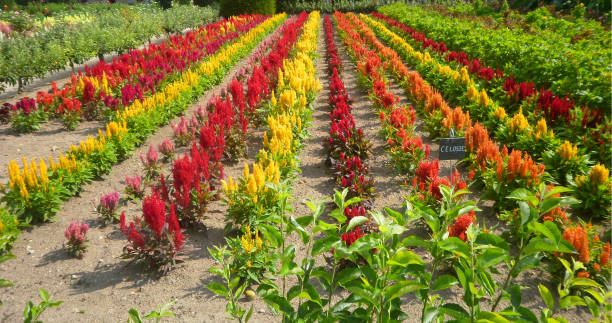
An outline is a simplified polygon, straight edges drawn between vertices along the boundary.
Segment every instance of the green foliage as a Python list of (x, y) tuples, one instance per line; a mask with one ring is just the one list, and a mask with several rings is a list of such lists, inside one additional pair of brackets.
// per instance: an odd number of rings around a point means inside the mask
[[(4, 288), (13, 286), (13, 284), (9, 281), (5, 279), (1, 279), (0, 277), (0, 288)], [(0, 256), (0, 264), (10, 259), (15, 258), (15, 256), (10, 254), (6, 254), (8, 255), (4, 255)], [(0, 306), (2, 306), (2, 302), (0, 299)]]
[(40, 288), (40, 297), (42, 298), (42, 302), (37, 305), (35, 305), (30, 301), (27, 302), (23, 315), (24, 319), (24, 323), (36, 323), (43, 322), (39, 320), (39, 316), (48, 308), (57, 307), (61, 305), (63, 301), (52, 302), (51, 297), (46, 290)]
[(12, 244), (16, 241), (21, 232), (19, 228), (21, 225), (14, 215), (8, 212), (4, 207), (0, 207), (0, 256), (7, 254), (12, 248)]
[(226, 17), (248, 13), (249, 14), (253, 13), (266, 14), (274, 14), (276, 11), (276, 0), (220, 0), (220, 16)]
[(283, 11), (289, 13), (299, 13), (303, 11), (309, 12), (316, 10), (321, 11), (321, 13), (332, 13), (336, 11), (347, 12), (370, 12), (375, 10), (379, 6), (390, 2), (391, 1), (378, 0), (380, 1), (372, 0), (336, 0), (332, 2), (323, 0), (300, 0), (296, 1), (292, 0), (278, 0), (278, 12)]
[[(560, 33), (556, 28), (545, 28), (534, 34), (530, 32), (518, 32), (501, 24), (498, 28), (491, 28), (479, 19), (463, 19), (445, 16), (435, 11), (417, 7), (396, 4), (381, 8), (380, 12), (393, 17), (410, 27), (420, 31), (426, 31), (426, 36), (438, 42), (443, 41), (449, 50), (464, 51), (471, 57), (476, 58), (493, 68), (501, 69), (507, 74), (512, 74), (517, 81), (534, 81), (536, 88), (549, 88), (553, 93), (563, 96), (567, 93), (579, 106), (586, 105), (592, 108), (600, 107), (604, 112), (611, 105), (610, 86), (610, 34), (602, 26), (588, 28), (584, 28), (585, 23), (577, 23), (571, 28), (563, 28)], [(579, 37), (573, 37), (577, 27), (585, 33)], [(590, 25), (599, 25), (595, 21)]]
[[(180, 32), (186, 28), (198, 26), (213, 20), (216, 15), (215, 11), (209, 8), (181, 6), (162, 11), (157, 6), (94, 6), (65, 20), (60, 13), (54, 18), (56, 22), (47, 29), (40, 29), (32, 37), (20, 32), (0, 43), (0, 83), (4, 85), (16, 85), (21, 81), (24, 85), (35, 78), (44, 76), (48, 73), (66, 68), (70, 64), (78, 64), (98, 55), (103, 55), (115, 52), (124, 52), (140, 45), (163, 32)], [(42, 14), (38, 23), (42, 24)], [(12, 62), (6, 65), (1, 62)]]

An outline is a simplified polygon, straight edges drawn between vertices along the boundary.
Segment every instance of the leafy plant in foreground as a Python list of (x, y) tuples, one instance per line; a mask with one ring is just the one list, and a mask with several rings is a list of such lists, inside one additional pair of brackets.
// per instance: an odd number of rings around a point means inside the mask
[(41, 298), (42, 298), (42, 302), (35, 306), (31, 301), (27, 301), (23, 316), (24, 318), (24, 323), (40, 323), (43, 321), (38, 320), (39, 316), (48, 308), (57, 307), (63, 303), (63, 301), (52, 302), (51, 297), (46, 290), (40, 289), (39, 293)]

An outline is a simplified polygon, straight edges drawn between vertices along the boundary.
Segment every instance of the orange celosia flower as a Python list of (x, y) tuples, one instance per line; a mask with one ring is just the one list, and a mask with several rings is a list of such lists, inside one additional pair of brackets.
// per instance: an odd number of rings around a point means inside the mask
[(569, 227), (564, 230), (563, 234), (563, 238), (572, 244), (579, 254), (579, 259), (583, 264), (588, 264), (590, 256), (589, 253), (589, 243), (585, 228), (578, 226), (574, 227)]
[(581, 271), (577, 273), (576, 277), (583, 278), (587, 278), (589, 277), (589, 273), (586, 271)]
[(601, 252), (600, 257), (599, 265), (603, 267), (607, 265), (609, 265), (608, 264), (610, 260), (610, 250), (611, 252), (610, 246), (611, 248), (610, 243), (606, 243), (603, 247)]

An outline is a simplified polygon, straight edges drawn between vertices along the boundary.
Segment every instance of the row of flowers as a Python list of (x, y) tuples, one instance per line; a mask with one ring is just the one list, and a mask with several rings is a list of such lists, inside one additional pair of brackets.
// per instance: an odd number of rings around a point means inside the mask
[[(424, 112), (430, 116), (426, 118), (427, 128), (432, 136), (447, 136), (451, 127), (459, 134), (463, 134), (472, 124), (471, 118), (478, 120), (488, 129), (495, 129), (495, 138), (501, 144), (515, 150), (522, 150), (529, 154), (530, 163), (537, 161), (542, 163), (540, 167), (546, 167), (548, 173), (558, 184), (568, 185), (576, 190), (576, 196), (583, 202), (574, 206), (575, 210), (588, 214), (594, 204), (599, 206), (593, 217), (604, 217), (608, 216), (610, 184), (606, 175), (609, 171), (601, 164), (593, 165), (578, 147), (567, 141), (562, 143), (547, 126), (546, 121), (542, 118), (535, 125), (530, 125), (521, 109), (512, 117), (506, 116), (505, 110), (490, 99), (484, 89), (479, 92), (476, 88), (465, 67), (458, 71), (436, 62), (429, 54), (416, 51), (404, 40), (388, 29), (381, 23), (365, 15), (361, 17), (382, 37), (388, 41), (390, 45), (403, 54), (405, 59), (414, 64), (437, 88), (441, 89), (448, 98), (462, 96), (470, 103), (465, 105), (469, 111), (459, 108), (452, 109), (447, 105), (434, 109), (428, 106)], [(589, 183), (585, 180), (586, 176), (598, 179)], [(442, 98), (440, 94), (436, 94), (438, 103)]]
[[(492, 194), (488, 194), (489, 198), (493, 198), (501, 211), (500, 218), (509, 224), (513, 238), (523, 235), (528, 231), (524, 211), (517, 207), (517, 200), (519, 206), (523, 207), (519, 193), (534, 192), (539, 200), (552, 199), (547, 207), (543, 207), (535, 221), (553, 223), (559, 235), (563, 232), (563, 237), (571, 244), (575, 253), (565, 253), (566, 260), (582, 261), (583, 268), (577, 267), (567, 270), (578, 277), (593, 277), (598, 283), (603, 284), (609, 279), (609, 245), (600, 241), (595, 227), (569, 219), (566, 206), (572, 203), (572, 197), (561, 197), (561, 193), (567, 194), (567, 189), (545, 184), (544, 167), (533, 162), (529, 155), (518, 150), (508, 152), (507, 148), (500, 149), (489, 137), (485, 128), (477, 123), (473, 126), (469, 125), (466, 130), (466, 147), (469, 153), (471, 175), (480, 180)], [(395, 53), (375, 39), (365, 23), (353, 15), (353, 21), (366, 39), (375, 47), (383, 58), (392, 61), (386, 68), (399, 79), (403, 79), (410, 95), (422, 111), (438, 109), (447, 104), (439, 96), (435, 99), (435, 91), (421, 79), (416, 71), (404, 75), (405, 68), (397, 68), (401, 63)], [(549, 249), (542, 251), (548, 251), (549, 260), (558, 265), (554, 270), (557, 277), (563, 277), (562, 261), (556, 263), (562, 252), (551, 253)], [(596, 168), (593, 176), (596, 183), (607, 180), (607, 172), (603, 169)], [(430, 167), (418, 166), (417, 176), (432, 168), (436, 169), (437, 165)], [(465, 229), (470, 225), (464, 218), (460, 226)], [(457, 234), (457, 228), (449, 228), (450, 234)], [(538, 202), (529, 201), (532, 205), (537, 207)], [(425, 117), (431, 119), (431, 114), (424, 113)], [(571, 238), (578, 233), (580, 238)]]
[(180, 78), (182, 73), (216, 51), (222, 46), (250, 29), (264, 18), (256, 15), (235, 17), (220, 20), (181, 35), (171, 36), (170, 39), (159, 44), (152, 44), (140, 50), (133, 50), (114, 59), (109, 63), (102, 61), (92, 67), (86, 66), (84, 70), (72, 75), (70, 81), (59, 90), (53, 81), (52, 88), (49, 92), (38, 91), (36, 99), (25, 97), (14, 104), (4, 103), (0, 109), (0, 121), (11, 121), (13, 129), (19, 132), (31, 132), (39, 129), (41, 123), (51, 117), (59, 117), (67, 129), (74, 130), (82, 119), (92, 120), (97, 119), (112, 119), (116, 111), (128, 106), (138, 98), (141, 102), (144, 97), (152, 95), (168, 83)]
[[(250, 166), (245, 163), (242, 176), (237, 179), (231, 177), (222, 181), (224, 202), (228, 205), (226, 217), (226, 231), (238, 230), (240, 234), (234, 238), (226, 238), (227, 244), (232, 251), (232, 260), (229, 266), (233, 277), (240, 278), (240, 285), (249, 286), (260, 282), (264, 275), (275, 271), (275, 249), (281, 246), (278, 225), (285, 220), (284, 213), (288, 207), (288, 197), (292, 179), (299, 171), (297, 155), (302, 147), (301, 141), (308, 134), (306, 129), (310, 119), (312, 104), (321, 87), (316, 77), (313, 61), (316, 48), (318, 25), (320, 17), (318, 12), (300, 14), (294, 23), (288, 26), (287, 30), (277, 45), (256, 70), (265, 69), (266, 87), (272, 85), (269, 94), (262, 93), (262, 100), (269, 98), (262, 106), (262, 112), (265, 117), (266, 130), (263, 137), (263, 147), (257, 155), (256, 162)], [(263, 66), (269, 66), (274, 68), (267, 69)]]
[[(343, 70), (343, 65), (334, 42), (334, 31), (330, 17), (325, 15), (324, 25), (328, 71), (330, 78), (330, 91), (329, 98), (331, 110), (330, 114), (331, 124), (327, 147), (327, 159), (333, 173), (335, 182), (340, 191), (346, 192), (344, 198), (355, 201), (343, 209), (344, 223), (339, 223), (343, 228), (342, 240), (348, 248), (356, 241), (374, 229), (369, 217), (369, 212), (374, 194), (374, 181), (370, 173), (368, 162), (371, 153), (370, 149), (371, 145), (361, 128), (357, 128), (352, 114), (351, 99), (346, 90), (344, 83), (339, 75)], [(351, 221), (361, 223), (358, 225), (350, 225)], [(350, 226), (350, 230), (346, 230)]]
[[(477, 60), (471, 60), (463, 53), (447, 51), (443, 43), (437, 43), (396, 20), (377, 13), (371, 15), (406, 37), (416, 46), (422, 46), (424, 50), (432, 54), (437, 61), (445, 60), (451, 63), (457, 71), (465, 70), (477, 80), (467, 82), (467, 96), (455, 95), (460, 93), (450, 93), (456, 96), (455, 101), (468, 107), (472, 103), (470, 91), (474, 92), (477, 86), (485, 91), (497, 102), (489, 102), (491, 112), (499, 111), (501, 106), (506, 108), (503, 113), (527, 112), (526, 119), (533, 123), (542, 123), (546, 121), (551, 124), (558, 136), (578, 145), (583, 153), (592, 155), (596, 160), (606, 162), (596, 152), (601, 153), (609, 151), (611, 139), (610, 134), (610, 123), (606, 119), (605, 114), (596, 109), (574, 107), (574, 103), (566, 97), (556, 97), (548, 90), (537, 91), (532, 82), (516, 83), (512, 76), (504, 78), (503, 73), (484, 66)], [(446, 74), (452, 73), (452, 69), (444, 66), (439, 67), (433, 62), (427, 66), (421, 67), (425, 74), (432, 73), (432, 69), (440, 72), (443, 68)], [(554, 141), (545, 148), (553, 150), (560, 145), (560, 141), (552, 138), (545, 141)], [(439, 87), (452, 87), (452, 84), (434, 84)], [(523, 150), (529, 146), (524, 143), (520, 143)], [(507, 123), (509, 120), (494, 120), (498, 122)], [(492, 113), (486, 114), (482, 116), (493, 117)], [(490, 130), (495, 129), (492, 125), (488, 125)], [(445, 82), (438, 79), (433, 82)], [(534, 140), (541, 140), (536, 136)], [(513, 143), (509, 140), (505, 144)]]
[[(156, 149), (152, 144), (146, 155), (141, 157), (145, 175), (126, 178), (125, 199), (139, 201), (145, 194), (145, 186), (151, 188), (151, 194), (143, 199), (142, 217), (136, 217), (128, 225), (124, 211), (119, 217), (117, 211), (121, 200), (119, 191), (101, 196), (97, 209), (105, 221), (119, 222), (128, 241), (123, 257), (145, 260), (152, 268), (165, 272), (177, 262), (184, 250), (185, 237), (180, 229), (201, 224), (209, 201), (218, 199), (218, 184), (223, 175), (223, 165), (221, 161), (224, 157), (235, 161), (240, 155), (231, 153), (245, 150), (248, 123), (256, 116), (254, 111), (262, 100), (254, 99), (247, 103), (244, 89), (263, 98), (265, 94), (262, 87), (254, 88), (251, 84), (260, 77), (253, 67), (259, 63), (267, 66), (270, 57), (282, 52), (287, 39), (281, 36), (294, 33), (305, 20), (288, 19), (272, 35), (255, 49), (248, 65), (235, 73), (234, 78), (220, 96), (213, 96), (206, 105), (195, 110), (188, 122), (183, 116), (177, 125), (172, 124), (173, 138), (165, 138)], [(72, 224), (67, 228), (68, 250), (80, 257), (85, 249), (82, 225)], [(175, 151), (181, 147), (185, 149), (182, 157), (174, 159)], [(163, 162), (171, 161), (169, 166), (170, 174), (165, 176)], [(264, 58), (268, 50), (273, 53)], [(164, 154), (161, 159), (158, 152)]]
[[(606, 72), (609, 58), (602, 55), (606, 50), (600, 41), (593, 40), (602, 35), (594, 35), (586, 41), (566, 42), (540, 38), (531, 34), (517, 33), (505, 28), (495, 29), (482, 28), (467, 21), (456, 20), (450, 23), (447, 18), (419, 8), (396, 5), (379, 9), (378, 11), (390, 16), (427, 35), (432, 39), (426, 41), (425, 45), (440, 46), (432, 49), (432, 53), (439, 51), (443, 40), (445, 46), (458, 51), (455, 57), (465, 63), (474, 65), (474, 60), (467, 57), (478, 58), (478, 65), (483, 62), (505, 71), (505, 77), (498, 77), (487, 83), (494, 83), (500, 98), (507, 94), (520, 95), (518, 88), (503, 87), (504, 81), (519, 87), (513, 80), (523, 81), (523, 89), (535, 94), (534, 87), (542, 89), (539, 94), (543, 97), (553, 94), (558, 98), (557, 107), (553, 107), (547, 102), (541, 102), (551, 108), (561, 108), (562, 115), (558, 116), (558, 123), (566, 123), (567, 119), (576, 116), (575, 125), (579, 125), (586, 114), (589, 123), (609, 123), (610, 114), (606, 107), (610, 105), (610, 99), (607, 95), (609, 91), (609, 77)], [(579, 107), (574, 108), (573, 99), (580, 106), (586, 106), (590, 112), (586, 113)], [(576, 111), (563, 111), (566, 107)]]
[[(545, 179), (537, 176), (544, 167), (535, 167), (529, 156), (516, 150), (509, 153), (505, 147), (500, 154), (498, 147), (486, 151), (496, 154), (497, 158), (478, 161), (478, 157), (485, 152), (472, 147), (471, 129), (483, 127), (477, 124), (468, 126), (467, 143), (472, 161), (470, 177), (483, 178), (486, 188), (504, 187), (504, 191), (498, 193), (497, 203), (504, 205), (502, 213), (500, 217), (511, 226), (511, 240), (520, 240), (520, 256), (533, 255), (534, 250), (544, 251), (553, 265), (551, 271), (558, 277), (564, 277), (563, 271), (569, 272), (562, 284), (568, 286), (573, 284), (573, 280), (593, 276), (595, 286), (605, 286), (609, 275), (609, 245), (600, 241), (594, 227), (569, 220), (566, 206), (572, 203), (571, 198), (561, 196), (567, 189), (542, 183)], [(379, 42), (365, 23), (352, 14), (347, 17), (337, 13), (336, 17), (340, 27), (348, 36), (345, 41), (361, 67), (359, 72), (375, 81), (378, 74), (391, 73), (406, 86), (408, 93), (421, 111), (430, 111), (447, 105), (441, 97), (414, 72), (410, 73), (396, 53)], [(421, 161), (416, 168), (413, 184), (416, 194), (409, 202), (418, 209), (420, 204), (433, 208), (435, 213), (443, 214), (447, 204), (465, 194), (466, 183), (460, 181), (456, 172), (445, 184), (436, 179), (439, 171), (438, 161)], [(455, 217), (444, 216), (445, 222), (455, 219), (448, 226), (447, 237), (456, 237), (460, 240), (475, 242), (474, 227), (478, 228), (474, 216), (475, 207), (465, 208), (464, 214), (455, 213)], [(539, 249), (536, 244), (542, 236), (542, 222), (558, 241), (565, 239), (563, 246)], [(374, 98), (379, 106), (393, 106), (393, 96), (386, 93), (385, 83), (372, 84), (375, 93)], [(585, 303), (595, 301), (597, 307), (604, 303), (586, 295), (594, 291), (599, 294), (604, 289), (578, 288), (574, 286), (577, 290), (560, 295), (564, 298), (570, 294), (581, 296)], [(433, 225), (429, 214), (424, 219), (435, 237), (439, 231), (440, 223)], [(480, 139), (495, 145), (488, 137), (485, 131)], [(371, 52), (367, 47), (358, 44), (368, 42), (375, 49)], [(525, 270), (509, 264), (511, 272)], [(569, 261), (582, 261), (580, 265), (568, 265)], [(499, 303), (500, 294), (493, 305), (493, 311)], [(508, 289), (507, 281), (511, 280), (510, 275), (505, 284), (498, 287)], [(521, 208), (528, 207), (530, 212), (516, 207), (517, 200)], [(390, 141), (391, 151), (397, 143)], [(434, 273), (439, 263), (434, 261)], [(442, 120), (437, 120), (438, 125), (442, 126)], [(426, 181), (432, 189), (426, 189)], [(432, 252), (435, 259), (440, 255)], [(496, 291), (490, 290), (491, 294), (495, 296)], [(417, 246), (428, 246), (418, 242)], [(514, 203), (506, 203), (510, 198)], [(431, 113), (424, 116), (431, 118)], [(388, 62), (382, 65), (381, 60)], [(534, 243), (528, 246), (527, 241)]]
[[(361, 82), (368, 88), (370, 98), (378, 111), (382, 126), (382, 132), (387, 140), (388, 150), (399, 173), (412, 183), (413, 188), (424, 203), (432, 206), (437, 205), (442, 197), (439, 186), (444, 185), (459, 190), (466, 188), (468, 184), (463, 180), (456, 169), (450, 177), (440, 176), (439, 159), (430, 159), (430, 148), (415, 132), (416, 113), (412, 106), (400, 106), (399, 99), (391, 91), (391, 83), (385, 76), (387, 69), (408, 72), (398, 55), (382, 45), (369, 29), (354, 31), (356, 27), (360, 28), (367, 27), (353, 15), (348, 16), (336, 14), (339, 27), (345, 35), (345, 42), (357, 65)], [(374, 50), (368, 49), (368, 42), (373, 44)]]
[(118, 120), (107, 124), (105, 131), (99, 130), (98, 138), (90, 137), (78, 146), (73, 146), (65, 156), (60, 154), (59, 162), (49, 158), (49, 167), (43, 159), (38, 164), (34, 159), (30, 164), (24, 159), (23, 169), (13, 160), (9, 167), (9, 185), (3, 188), (2, 198), (10, 212), (27, 222), (43, 222), (53, 217), (60, 207), (63, 200), (78, 193), (82, 186), (93, 178), (109, 173), (113, 164), (128, 157), (135, 146), (140, 144), (161, 125), (167, 123), (170, 118), (181, 112), (204, 92), (222, 80), (225, 74), (237, 61), (243, 57), (272, 30), (285, 19), (286, 15), (278, 15), (271, 18), (267, 18), (242, 35), (234, 42), (222, 48), (207, 60), (194, 68), (187, 71), (178, 79), (143, 101), (137, 100), (117, 115)]

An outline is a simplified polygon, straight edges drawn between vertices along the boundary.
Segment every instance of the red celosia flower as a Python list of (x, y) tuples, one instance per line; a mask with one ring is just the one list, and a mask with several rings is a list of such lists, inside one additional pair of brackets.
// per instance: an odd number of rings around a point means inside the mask
[(467, 237), (465, 233), (468, 228), (471, 224), (475, 224), (474, 211), (470, 211), (470, 212), (462, 215), (456, 218), (452, 226), (448, 227), (449, 236), (453, 237), (457, 237), (463, 241), (467, 241)]
[(143, 215), (146, 222), (151, 229), (151, 230), (155, 232), (158, 238), (160, 237), (165, 223), (166, 223), (165, 207), (165, 203), (160, 197), (158, 192), (154, 192), (151, 196), (144, 198), (142, 207), (143, 211)]

